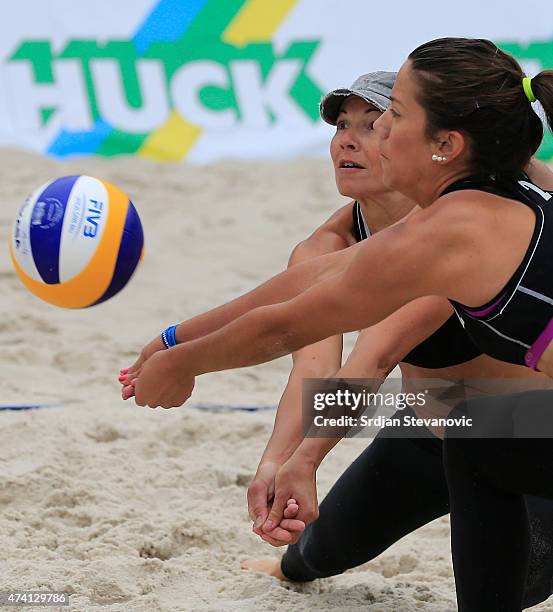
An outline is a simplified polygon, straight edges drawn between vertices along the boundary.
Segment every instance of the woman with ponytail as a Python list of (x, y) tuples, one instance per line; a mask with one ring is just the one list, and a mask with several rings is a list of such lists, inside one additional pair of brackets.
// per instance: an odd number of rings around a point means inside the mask
[[(254, 309), (215, 332), (150, 356), (133, 374), (135, 398), (138, 405), (173, 407), (181, 404), (191, 395), (195, 376), (208, 372), (257, 364), (280, 356), (333, 335), (372, 326), (416, 298), (432, 294), (448, 298), (477, 348), (496, 359), (536, 369), (553, 378), (553, 194), (532, 183), (524, 171), (544, 136), (542, 123), (531, 104), (539, 100), (549, 123), (553, 120), (553, 73), (546, 70), (529, 81), (515, 60), (492, 43), (481, 39), (446, 38), (428, 42), (413, 51), (399, 72), (392, 93), (392, 105), (374, 125), (379, 135), (383, 182), (415, 202), (422, 208), (402, 223), (379, 232), (375, 237), (329, 257), (337, 263), (333, 275), (323, 278), (313, 273), (314, 284), (283, 302)], [(528, 520), (524, 494), (553, 499), (553, 390), (532, 391), (467, 400), (454, 410), (473, 424), (469, 433), (447, 429), (444, 445), (444, 463), (450, 500), (453, 561), (460, 612), (490, 611), (513, 612), (521, 609), (530, 543)], [(316, 515), (315, 469), (336, 440), (315, 438), (306, 441), (302, 454), (284, 463), (276, 475), (273, 507), (262, 528), (268, 535), (279, 524), (289, 499), (298, 501), (298, 521), (311, 522)], [(319, 269), (320, 261), (306, 262), (302, 271)], [(284, 282), (281, 274), (268, 284)]]

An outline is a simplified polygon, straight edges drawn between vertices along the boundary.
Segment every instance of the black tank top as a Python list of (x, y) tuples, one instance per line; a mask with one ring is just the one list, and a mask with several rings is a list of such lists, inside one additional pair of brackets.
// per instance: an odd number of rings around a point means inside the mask
[(463, 189), (479, 190), (516, 200), (531, 208), (536, 216), (535, 228), (523, 261), (503, 289), (487, 303), (477, 308), (468, 307), (455, 301), (450, 300), (466, 330), (480, 349), (491, 356), (504, 361), (534, 368), (553, 337), (553, 193), (542, 190), (531, 182), (525, 174), (517, 178), (493, 177), (470, 177), (454, 183), (445, 190), (444, 194)]
[[(437, 330), (419, 345), (414, 348), (404, 357), (402, 361), (414, 366), (432, 369), (443, 368), (464, 363), (482, 354), (482, 351), (477, 348), (465, 331), (456, 314), (452, 314), (450, 318)], [(353, 233), (357, 240), (360, 241), (370, 237), (370, 231), (363, 216), (359, 203), (355, 202), (353, 208)]]

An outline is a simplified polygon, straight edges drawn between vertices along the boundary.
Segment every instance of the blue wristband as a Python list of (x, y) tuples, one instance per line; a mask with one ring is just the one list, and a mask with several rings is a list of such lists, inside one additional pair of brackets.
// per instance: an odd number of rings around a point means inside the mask
[(177, 325), (173, 325), (165, 329), (161, 334), (161, 338), (164, 345), (166, 349), (173, 347), (177, 344), (175, 333)]

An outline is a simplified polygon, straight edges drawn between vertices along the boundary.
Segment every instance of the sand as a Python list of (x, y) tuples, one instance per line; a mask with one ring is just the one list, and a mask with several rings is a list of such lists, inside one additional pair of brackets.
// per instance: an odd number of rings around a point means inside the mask
[[(50, 589), (71, 592), (69, 610), (160, 611), (368, 610), (373, 612), (454, 611), (455, 605), (447, 518), (440, 519), (409, 536), (369, 563), (338, 577), (295, 586), (239, 569), (241, 559), (282, 554), (252, 535), (244, 498), (271, 429), (274, 412), (240, 413), (207, 413), (189, 406), (168, 411), (140, 408), (119, 399), (118, 369), (129, 365), (144, 343), (165, 327), (242, 293), (285, 267), (289, 250), (345, 200), (336, 195), (329, 162), (301, 160), (280, 164), (226, 162), (210, 166), (160, 165), (136, 159), (93, 160), (86, 158), (61, 163), (19, 151), (0, 151), (3, 172), (0, 203), (0, 378), (1, 404), (57, 403), (62, 405), (29, 412), (0, 412), (0, 589)], [(146, 233), (146, 257), (127, 289), (107, 303), (84, 311), (66, 311), (47, 305), (27, 293), (13, 272), (5, 244), (19, 204), (27, 193), (49, 178), (73, 173), (92, 174), (114, 182), (130, 194), (141, 215)], [(264, 366), (203, 376), (198, 380), (192, 403), (275, 405), (286, 382), (291, 360), (284, 358)], [(368, 440), (344, 440), (324, 462), (319, 472), (320, 498)], [(534, 607), (535, 611), (553, 610), (553, 603)]]

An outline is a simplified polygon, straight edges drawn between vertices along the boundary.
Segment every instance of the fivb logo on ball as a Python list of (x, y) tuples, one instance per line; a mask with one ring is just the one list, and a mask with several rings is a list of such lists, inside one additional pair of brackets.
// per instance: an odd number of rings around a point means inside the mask
[(157, 159), (176, 160), (184, 158), (206, 132), (238, 129), (260, 131), (279, 125), (311, 126), (318, 121), (318, 103), (323, 92), (309, 76), (307, 68), (319, 40), (293, 41), (282, 51), (275, 51), (272, 38), (298, 0), (199, 0), (158, 0), (130, 40), (68, 40), (57, 53), (51, 41), (23, 41), (10, 57), (6, 72), (9, 88), (17, 90), (15, 111), (20, 127), (45, 134), (52, 122), (60, 121), (61, 129), (43, 148), (58, 157), (74, 153), (117, 154), (136, 154)]

